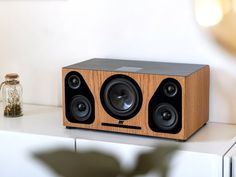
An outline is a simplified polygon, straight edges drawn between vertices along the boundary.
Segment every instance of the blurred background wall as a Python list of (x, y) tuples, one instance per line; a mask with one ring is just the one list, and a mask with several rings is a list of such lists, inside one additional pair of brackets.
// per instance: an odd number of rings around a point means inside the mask
[(24, 90), (24, 102), (29, 103), (51, 105), (61, 105), (61, 67), (91, 58), (96, 57), (103, 57), (127, 59), (159, 61), (209, 64), (211, 69), (210, 121), (230, 123), (236, 123), (236, 109), (233, 108), (236, 103), (236, 59), (230, 56), (214, 43), (213, 39), (198, 26), (195, 21), (193, 9), (193, 1), (189, 0), (180, 0), (176, 1), (170, 0), (0, 0), (0, 80), (3, 81), (5, 73), (14, 72), (19, 73)]

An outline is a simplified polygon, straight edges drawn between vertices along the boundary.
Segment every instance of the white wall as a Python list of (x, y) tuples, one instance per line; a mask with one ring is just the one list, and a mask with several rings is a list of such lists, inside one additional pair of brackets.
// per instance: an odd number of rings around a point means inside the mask
[(193, 2), (188, 0), (98, 0), (4, 0), (0, 2), (0, 79), (3, 80), (5, 74), (9, 72), (19, 72), (24, 90), (24, 101), (28, 103), (55, 105), (61, 105), (61, 67), (70, 64), (94, 57), (102, 57), (145, 60), (210, 64), (212, 69), (211, 98), (211, 111), (210, 120), (212, 121), (236, 123), (236, 109), (232, 108), (236, 100), (236, 94), (233, 89), (236, 85), (236, 64), (233, 58), (226, 54), (219, 48), (213, 42), (197, 25), (194, 20), (193, 7)]

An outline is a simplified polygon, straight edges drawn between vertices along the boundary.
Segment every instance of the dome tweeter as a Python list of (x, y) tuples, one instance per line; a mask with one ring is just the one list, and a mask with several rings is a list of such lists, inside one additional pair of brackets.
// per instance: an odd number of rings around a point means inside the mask
[(74, 75), (70, 75), (68, 79), (68, 84), (71, 89), (78, 89), (80, 87), (81, 81), (79, 77), (80, 76)]
[(186, 140), (208, 122), (209, 106), (209, 84), (210, 74), (208, 65), (195, 64), (173, 63), (142, 61), (95, 58), (71, 65), (62, 68), (63, 125), (69, 128), (76, 128), (123, 133), (130, 134), (182, 140)]
[(164, 92), (166, 96), (170, 97), (174, 97), (177, 93), (178, 92), (178, 88), (176, 84), (175, 83), (170, 81), (170, 82), (165, 83), (165, 85), (163, 87)]

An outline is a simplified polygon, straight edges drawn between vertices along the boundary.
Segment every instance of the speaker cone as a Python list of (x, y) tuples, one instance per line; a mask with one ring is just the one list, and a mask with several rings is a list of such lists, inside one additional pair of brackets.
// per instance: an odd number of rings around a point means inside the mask
[(157, 127), (161, 130), (163, 130), (167, 131), (171, 130), (175, 128), (178, 122), (178, 114), (175, 108), (171, 105), (167, 103), (163, 103), (159, 105), (158, 105), (154, 111), (153, 114), (153, 121), (156, 127)]
[(70, 87), (70, 88), (74, 89), (78, 89), (79, 88), (81, 83), (80, 78), (76, 75), (71, 75), (68, 79), (68, 84)]
[(140, 109), (142, 101), (141, 91), (137, 83), (131, 78), (127, 76), (123, 75), (113, 75), (113, 76), (107, 79), (104, 83), (101, 90), (101, 98), (102, 104), (104, 108), (111, 116), (120, 120), (125, 120), (135, 116)]
[(72, 99), (70, 109), (72, 117), (78, 121), (81, 122), (88, 120), (90, 118), (92, 111), (92, 107), (90, 102), (86, 97), (82, 95), (77, 95), (79, 96), (76, 96)]
[(177, 85), (173, 82), (167, 82), (164, 86), (163, 88), (164, 90), (165, 95), (169, 97), (173, 97), (177, 94), (178, 90), (178, 89)]

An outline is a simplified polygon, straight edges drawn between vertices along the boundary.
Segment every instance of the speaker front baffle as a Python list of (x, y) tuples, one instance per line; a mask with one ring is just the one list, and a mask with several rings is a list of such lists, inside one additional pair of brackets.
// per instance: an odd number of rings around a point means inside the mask
[(209, 65), (154, 62), (128, 60), (106, 59), (97, 58), (92, 59), (62, 68), (63, 112), (63, 124), (67, 127), (79, 128), (115, 132), (139, 135), (167, 138), (179, 140), (185, 140), (204, 125), (208, 121), (209, 107)]

